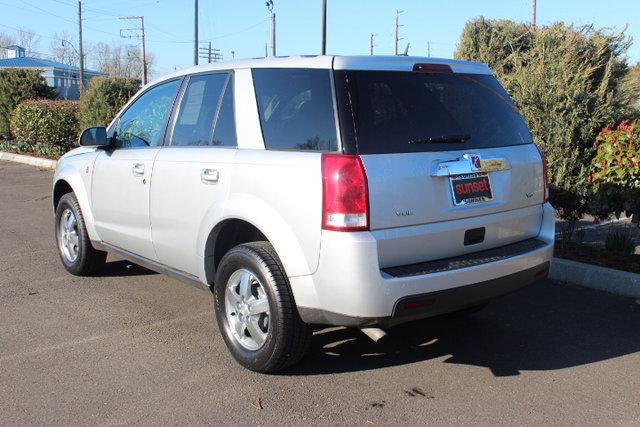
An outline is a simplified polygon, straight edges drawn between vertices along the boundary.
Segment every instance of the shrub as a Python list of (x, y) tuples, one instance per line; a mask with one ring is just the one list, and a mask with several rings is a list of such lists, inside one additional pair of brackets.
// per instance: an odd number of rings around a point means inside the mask
[(30, 147), (30, 151), (41, 153), (47, 151), (51, 152), (64, 153), (75, 146), (78, 134), (78, 109), (77, 102), (71, 101), (43, 100), (28, 100), (19, 104), (12, 114), (11, 121), (12, 132), (15, 136), (17, 144), (22, 144)]
[(624, 212), (629, 216), (634, 214), (635, 220), (640, 214), (640, 121), (624, 121), (614, 130), (605, 127), (596, 138), (596, 153), (592, 161), (592, 169), (589, 179), (592, 185), (594, 196), (591, 201), (592, 210), (598, 217), (604, 217), (613, 212), (618, 216)]
[(609, 251), (613, 252), (627, 255), (631, 255), (635, 253), (635, 243), (633, 239), (632, 234), (628, 228), (616, 230), (614, 229), (610, 230), (606, 237), (605, 244), (605, 248)]
[(107, 126), (126, 102), (140, 89), (140, 80), (129, 78), (119, 78), (99, 77), (91, 80), (88, 88), (81, 98), (80, 103), (80, 124), (81, 128), (97, 126)]
[(0, 69), (0, 135), (8, 137), (10, 133), (10, 118), (13, 111), (20, 102), (27, 99), (54, 99), (56, 96), (55, 90), (47, 85), (39, 70), (13, 69)]
[(588, 209), (589, 189), (587, 177), (595, 150), (593, 144), (597, 134), (605, 125), (619, 122), (636, 111), (633, 100), (638, 99), (638, 86), (625, 83), (629, 70), (624, 56), (631, 42), (623, 33), (612, 33), (589, 26), (576, 28), (562, 24), (556, 24), (533, 31), (527, 25), (510, 22), (479, 19), (466, 23), (455, 57), (487, 63), (514, 99), (530, 129), (535, 143), (542, 147), (549, 161), (551, 192), (551, 200), (562, 217), (573, 221)]

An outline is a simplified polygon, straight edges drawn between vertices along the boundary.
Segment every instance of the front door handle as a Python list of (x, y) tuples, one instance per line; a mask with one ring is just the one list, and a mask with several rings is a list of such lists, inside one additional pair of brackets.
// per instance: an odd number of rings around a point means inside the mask
[(219, 178), (219, 171), (214, 169), (208, 169), (206, 168), (201, 171), (200, 178), (201, 176), (201, 182), (205, 184), (214, 184), (218, 182)]
[(143, 176), (144, 174), (145, 169), (145, 165), (141, 163), (135, 163), (132, 168), (132, 172), (134, 176)]

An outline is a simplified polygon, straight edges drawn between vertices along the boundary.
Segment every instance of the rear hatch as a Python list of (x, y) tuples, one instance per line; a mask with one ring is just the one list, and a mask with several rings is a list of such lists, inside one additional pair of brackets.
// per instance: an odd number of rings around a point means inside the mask
[(492, 75), (487, 73), (458, 73), (448, 66), (415, 65), (407, 71), (339, 70), (335, 72), (337, 102), (345, 151), (361, 155), (368, 181), (371, 231), (378, 238), (381, 267), (419, 262), (497, 247), (536, 236), (541, 224), (544, 187), (541, 157), (531, 139), (530, 133), (512, 100)]

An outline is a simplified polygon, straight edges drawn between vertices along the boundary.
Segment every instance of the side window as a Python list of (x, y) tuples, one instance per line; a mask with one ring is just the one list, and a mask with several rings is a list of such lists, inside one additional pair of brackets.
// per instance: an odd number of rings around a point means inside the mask
[(216, 74), (198, 75), (190, 77), (186, 90), (181, 102), (179, 113), (174, 126), (171, 145), (176, 146), (197, 146), (210, 145), (212, 140), (212, 134), (216, 116), (219, 107), (221, 95), (229, 76), (227, 73), (214, 73)]
[(330, 71), (322, 69), (254, 69), (252, 73), (266, 149), (325, 151), (334, 151), (338, 150)]
[(233, 93), (233, 80), (230, 78), (227, 83), (224, 96), (221, 104), (220, 109), (216, 123), (213, 141), (213, 145), (219, 146), (232, 147), (238, 146), (237, 145), (234, 112)]
[(116, 147), (122, 147), (126, 148), (137, 147), (158, 146), (162, 144), (165, 128), (165, 124), (180, 84), (182, 80), (173, 80), (156, 86), (145, 93), (132, 103), (119, 119), (116, 126), (115, 141)]

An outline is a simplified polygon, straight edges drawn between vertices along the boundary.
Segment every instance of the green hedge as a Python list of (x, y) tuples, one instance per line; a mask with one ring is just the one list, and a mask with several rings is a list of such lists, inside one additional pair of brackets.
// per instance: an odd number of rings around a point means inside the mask
[(10, 133), (10, 118), (13, 111), (20, 102), (27, 99), (54, 99), (56, 96), (55, 90), (47, 85), (39, 70), (13, 69), (0, 69), (0, 136), (8, 137)]
[(466, 23), (455, 57), (487, 63), (514, 99), (531, 131), (535, 142), (544, 150), (549, 162), (552, 202), (562, 216), (569, 219), (575, 219), (588, 210), (590, 163), (595, 153), (594, 142), (600, 130), (606, 125), (612, 125), (637, 114), (638, 86), (626, 83), (629, 70), (624, 58), (631, 41), (622, 33), (614, 33), (589, 27), (576, 27), (557, 24), (532, 31), (529, 26), (509, 21), (480, 18)]
[(119, 78), (99, 77), (91, 80), (88, 88), (80, 100), (80, 127), (84, 128), (96, 126), (107, 126), (126, 102), (140, 89), (140, 80), (129, 78)]
[(52, 157), (56, 157), (71, 149), (76, 145), (79, 127), (78, 118), (78, 103), (73, 101), (45, 100), (28, 100), (19, 104), (15, 109), (11, 117), (11, 128), (17, 147), (26, 147), (30, 151)]

